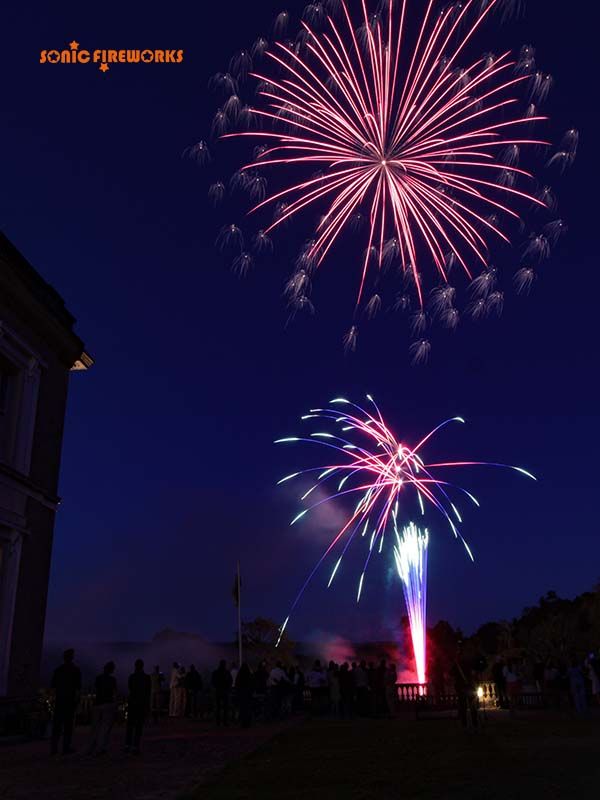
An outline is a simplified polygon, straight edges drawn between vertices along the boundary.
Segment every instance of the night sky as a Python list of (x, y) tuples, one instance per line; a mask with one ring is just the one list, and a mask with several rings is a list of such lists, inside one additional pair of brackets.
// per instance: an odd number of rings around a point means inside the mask
[[(281, 5), (268, 0), (252, 3), (24, 3), (5, 9), (3, 117), (2, 228), (35, 267), (62, 294), (96, 363), (89, 373), (72, 375), (66, 428), (46, 631), (48, 639), (144, 639), (166, 626), (220, 640), (232, 638), (236, 620), (230, 592), (237, 558), (242, 561), (244, 616), (285, 617), (295, 591), (318, 556), (341, 509), (297, 528), (287, 526), (299, 508), (290, 490), (274, 483), (299, 466), (319, 465), (318, 450), (275, 448), (273, 440), (300, 430), (299, 415), (339, 394), (360, 400), (371, 391), (396, 431), (411, 441), (446, 416), (461, 414), (469, 424), (444, 432), (431, 452), (522, 464), (540, 476), (537, 484), (509, 472), (465, 470), (464, 481), (480, 498), (483, 508), (466, 513), (464, 531), (477, 557), (474, 566), (437, 517), (431, 516), (429, 620), (444, 618), (468, 631), (488, 620), (514, 616), (550, 589), (569, 597), (588, 589), (600, 578), (600, 542), (597, 513), (599, 443), (597, 217), (597, 106), (593, 97), (597, 67), (593, 4), (575, 3), (553, 12), (545, 0), (529, 0), (526, 18), (495, 33), (489, 26), (476, 42), (478, 52), (531, 42), (556, 83), (548, 105), (554, 138), (573, 124), (583, 132), (576, 165), (557, 185), (561, 213), (570, 227), (529, 298), (515, 296), (507, 278), (504, 316), (480, 325), (467, 323), (455, 335), (436, 335), (428, 367), (409, 367), (405, 321), (389, 313), (362, 327), (357, 354), (344, 358), (341, 340), (350, 323), (357, 275), (356, 250), (346, 241), (317, 278), (313, 299), (318, 313), (289, 325), (281, 290), (300, 240), (295, 230), (277, 240), (274, 256), (241, 281), (213, 249), (220, 224), (240, 219), (239, 209), (212, 211), (205, 196), (209, 181), (231, 172), (236, 144), (205, 171), (180, 156), (185, 147), (207, 137), (216, 103), (205, 87), (211, 74), (226, 67), (231, 54), (268, 30)], [(344, 563), (335, 591), (325, 589), (328, 569), (314, 582), (289, 626), (292, 638), (304, 638), (318, 631), (354, 638), (394, 637), (403, 608), (399, 583), (391, 574), (391, 553), (372, 563), (359, 609), (353, 601), (364, 555), (359, 545)], [(64, 47), (74, 38), (85, 48), (183, 48), (183, 64), (115, 66), (105, 75), (92, 66), (39, 65), (39, 50)], [(499, 263), (514, 264), (515, 253), (502, 255)]]

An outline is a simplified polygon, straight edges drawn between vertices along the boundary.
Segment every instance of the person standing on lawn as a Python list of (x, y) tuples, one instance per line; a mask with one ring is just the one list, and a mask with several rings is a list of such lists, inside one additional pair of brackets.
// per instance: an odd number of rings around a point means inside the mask
[(184, 717), (186, 713), (187, 696), (186, 681), (186, 675), (187, 675), (185, 667), (182, 664), (179, 668), (175, 687), (171, 690), (174, 696), (173, 712), (170, 716), (180, 717)]
[(191, 664), (184, 680), (187, 694), (186, 715), (188, 717), (196, 718), (200, 707), (201, 693), (203, 686), (202, 677), (193, 664)]
[(162, 705), (162, 688), (164, 680), (164, 675), (160, 672), (160, 668), (157, 664), (151, 674), (151, 707), (152, 717), (155, 724), (158, 724)]
[(236, 697), (239, 709), (239, 716), (241, 725), (244, 729), (250, 727), (252, 720), (253, 691), (254, 687), (253, 676), (247, 664), (244, 662), (237, 673), (235, 685)]
[(368, 704), (369, 684), (366, 663), (363, 659), (354, 671), (354, 679), (356, 694), (356, 702), (358, 714), (362, 716), (366, 716), (368, 712)]
[(499, 708), (507, 708), (508, 704), (508, 700), (506, 692), (506, 680), (504, 672), (505, 668), (505, 664), (501, 656), (497, 656), (492, 668), (492, 676), (494, 683), (497, 704)]
[(451, 671), (454, 682), (458, 703), (458, 713), (461, 724), (465, 730), (468, 726), (469, 718), (473, 729), (478, 729), (478, 706), (471, 668), (463, 656), (460, 643), (457, 648), (457, 653)]
[(519, 695), (521, 691), (521, 680), (519, 671), (516, 662), (509, 660), (506, 664), (503, 671), (508, 698), (510, 715), (514, 716), (516, 712)]
[(62, 735), (63, 747), (62, 751), (64, 756), (74, 752), (71, 745), (76, 711), (78, 706), (81, 690), (81, 672), (74, 662), (75, 651), (71, 649), (64, 650), (63, 659), (64, 663), (55, 670), (52, 678), (51, 687), (54, 691), (54, 710), (51, 743), (51, 754), (56, 755), (58, 751), (58, 744)]
[(571, 698), (575, 711), (578, 716), (585, 716), (587, 713), (587, 702), (585, 681), (583, 672), (577, 658), (572, 658), (568, 672), (569, 687)]
[(89, 756), (95, 751), (97, 755), (106, 754), (111, 731), (115, 720), (117, 705), (117, 684), (114, 675), (115, 663), (111, 661), (104, 665), (103, 672), (95, 679), (95, 686), (94, 703), (92, 709), (91, 733), (88, 751)]
[(140, 755), (140, 744), (144, 722), (150, 708), (151, 690), (151, 680), (149, 675), (144, 672), (144, 660), (138, 659), (135, 663), (134, 673), (129, 677), (128, 686), (129, 691), (127, 713), (126, 740), (125, 751)]
[(215, 712), (216, 724), (220, 725), (222, 720), (225, 726), (228, 726), (229, 716), (229, 703), (233, 680), (230, 672), (227, 668), (225, 659), (219, 662), (219, 667), (213, 672), (211, 681), (215, 694)]
[(174, 661), (172, 667), (169, 684), (169, 716), (172, 717), (176, 716), (176, 707), (177, 701), (176, 690), (178, 685), (180, 668), (179, 662)]

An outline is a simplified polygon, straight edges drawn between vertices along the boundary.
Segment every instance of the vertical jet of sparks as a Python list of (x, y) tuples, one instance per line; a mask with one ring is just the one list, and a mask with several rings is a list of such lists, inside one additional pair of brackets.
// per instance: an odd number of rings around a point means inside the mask
[(418, 682), (422, 684), (426, 683), (426, 598), (428, 533), (427, 529), (422, 531), (412, 521), (404, 527), (401, 534), (398, 532), (396, 515), (394, 513), (394, 526), (396, 541), (394, 548), (394, 556), (397, 570), (401, 580), (407, 609)]

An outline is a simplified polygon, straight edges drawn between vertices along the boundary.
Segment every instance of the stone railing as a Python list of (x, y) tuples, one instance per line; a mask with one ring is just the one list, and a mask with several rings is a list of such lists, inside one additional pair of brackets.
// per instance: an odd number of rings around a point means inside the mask
[(399, 704), (412, 703), (417, 701), (421, 698), (428, 695), (430, 690), (429, 684), (411, 683), (400, 683), (396, 685), (398, 700)]
[[(434, 699), (436, 694), (442, 697), (446, 697), (455, 696), (454, 687), (449, 687), (445, 686), (442, 691), (436, 692), (432, 684), (428, 683), (424, 684), (416, 683), (400, 683), (396, 685), (398, 700), (398, 704), (412, 704), (426, 698)], [(497, 700), (494, 682), (482, 682), (477, 685), (476, 691), (481, 702), (487, 705), (495, 705)]]

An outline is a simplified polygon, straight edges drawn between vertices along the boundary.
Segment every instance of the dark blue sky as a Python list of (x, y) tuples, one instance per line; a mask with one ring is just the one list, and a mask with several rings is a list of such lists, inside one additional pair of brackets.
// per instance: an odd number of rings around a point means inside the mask
[[(231, 274), (212, 248), (222, 218), (206, 202), (207, 175), (180, 156), (185, 146), (206, 137), (215, 103), (205, 88), (210, 74), (226, 67), (230, 54), (270, 28), (277, 3), (108, 3), (14, 3), (5, 11), (3, 117), (2, 225), (8, 236), (64, 297), (97, 364), (90, 373), (73, 375), (65, 434), (61, 489), (63, 503), (57, 519), (47, 625), (48, 638), (145, 638), (166, 625), (220, 639), (232, 636), (234, 615), (230, 592), (237, 557), (243, 564), (245, 615), (281, 617), (323, 542), (323, 532), (287, 528), (298, 507), (290, 494), (274, 482), (317, 453), (277, 449), (271, 441), (296, 431), (300, 414), (338, 394), (359, 398), (371, 391), (396, 429), (412, 439), (447, 415), (462, 414), (470, 424), (443, 435), (438, 452), (524, 464), (541, 477), (537, 485), (510, 474), (470, 471), (464, 478), (482, 500), (482, 510), (468, 514), (464, 530), (477, 556), (475, 567), (433, 517), (430, 568), (430, 621), (443, 617), (469, 630), (488, 619), (512, 616), (549, 589), (573, 596), (600, 579), (600, 543), (596, 508), (599, 431), (597, 363), (598, 333), (596, 104), (592, 100), (597, 52), (591, 8), (554, 12), (544, 0), (530, 0), (526, 18), (498, 34), (515, 45), (533, 41), (541, 63), (555, 75), (556, 85), (549, 105), (555, 134), (574, 124), (583, 131), (578, 161), (559, 187), (561, 212), (571, 228), (528, 299), (509, 295), (502, 319), (478, 326), (468, 324), (454, 336), (437, 336), (428, 368), (408, 367), (406, 334), (400, 317), (384, 314), (364, 330), (356, 356), (344, 358), (340, 341), (351, 317), (355, 262), (351, 248), (339, 251), (318, 279), (314, 297), (317, 314), (286, 329), (281, 289), (294, 253), (283, 236), (272, 260), (242, 282)], [(367, 580), (363, 606), (357, 610), (353, 600), (362, 557), (359, 547), (349, 559), (334, 593), (316, 580), (290, 625), (291, 636), (302, 637), (319, 628), (346, 636), (392, 636), (403, 606), (398, 585), (389, 578), (390, 557), (375, 562)], [(93, 67), (38, 65), (40, 49), (65, 46), (73, 37), (86, 48), (183, 48), (186, 60), (180, 65), (115, 67), (105, 76)], [(477, 43), (481, 51), (495, 48), (489, 28)]]

